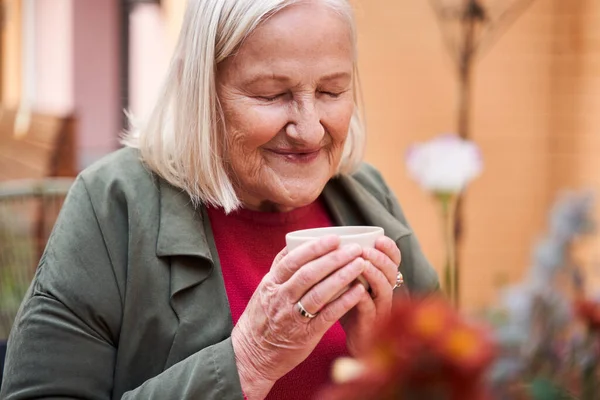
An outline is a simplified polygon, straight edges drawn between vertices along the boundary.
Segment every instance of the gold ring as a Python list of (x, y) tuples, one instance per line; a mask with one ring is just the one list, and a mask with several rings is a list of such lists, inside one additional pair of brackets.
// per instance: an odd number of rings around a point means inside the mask
[(314, 318), (319, 314), (317, 313), (313, 314), (307, 311), (303, 306), (299, 300), (296, 304), (298, 310), (303, 317), (310, 319)]
[(404, 283), (404, 281), (403, 276), (401, 272), (399, 272), (397, 273), (396, 282), (393, 288), (393, 290), (394, 290), (399, 287), (403, 285)]

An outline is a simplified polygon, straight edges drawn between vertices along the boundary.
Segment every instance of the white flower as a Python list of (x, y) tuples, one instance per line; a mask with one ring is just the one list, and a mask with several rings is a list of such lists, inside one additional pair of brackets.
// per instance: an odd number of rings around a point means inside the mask
[(335, 383), (341, 384), (352, 380), (361, 376), (366, 370), (365, 366), (359, 361), (353, 358), (347, 357), (341, 357), (336, 360), (333, 365), (332, 372), (332, 378)]
[(424, 143), (414, 145), (409, 148), (406, 159), (409, 174), (426, 190), (436, 193), (452, 194), (461, 192), (471, 180), (479, 176), (482, 170), (482, 160), (478, 147), (472, 142), (462, 139), (455, 135), (443, 135)]

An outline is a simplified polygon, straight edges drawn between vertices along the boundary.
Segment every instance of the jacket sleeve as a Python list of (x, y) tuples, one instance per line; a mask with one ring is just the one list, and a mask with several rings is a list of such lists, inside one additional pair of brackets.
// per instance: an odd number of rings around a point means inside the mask
[[(0, 398), (5, 400), (44, 399), (73, 399), (106, 400), (114, 398), (113, 383), (123, 305), (122, 291), (117, 283), (115, 272), (84, 181), (79, 177), (69, 193), (29, 290), (19, 312), (9, 339), (4, 379), (0, 393)], [(243, 399), (230, 338), (221, 342), (205, 348), (123, 395), (122, 399)]]
[[(423, 253), (421, 247), (415, 234), (413, 233), (403, 237), (397, 242), (402, 257), (401, 266), (405, 265), (407, 268), (403, 269), (405, 275), (405, 280), (408, 284), (412, 293), (419, 294), (428, 294), (436, 292), (440, 290), (439, 278), (437, 272), (429, 262)], [(388, 211), (398, 220), (410, 229), (410, 225), (394, 193), (390, 190), (380, 172), (372, 166), (365, 164), (365, 168), (368, 175), (377, 182), (377, 186), (382, 190), (385, 196), (385, 205)]]
[[(401, 264), (404, 263), (411, 266), (410, 271), (411, 276), (407, 278), (412, 283), (411, 288), (411, 293), (427, 294), (439, 291), (440, 289), (438, 274), (422, 252), (421, 247), (415, 235), (411, 234), (401, 238), (398, 242), (398, 246), (401, 252), (402, 259)], [(402, 210), (394, 195), (390, 193), (388, 199), (390, 212), (402, 222), (408, 226)]]

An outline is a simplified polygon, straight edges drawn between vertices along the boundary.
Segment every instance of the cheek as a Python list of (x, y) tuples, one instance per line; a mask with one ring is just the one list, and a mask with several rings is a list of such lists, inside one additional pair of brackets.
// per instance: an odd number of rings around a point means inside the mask
[(337, 142), (345, 141), (348, 133), (350, 123), (354, 110), (354, 101), (341, 101), (336, 103), (331, 104), (326, 107), (326, 112), (322, 120), (325, 127), (332, 137), (333, 140)]
[(263, 107), (250, 107), (240, 110), (230, 110), (226, 115), (227, 136), (230, 143), (233, 144), (233, 148), (242, 146), (247, 151), (254, 150), (264, 145), (273, 139), (283, 128), (287, 122), (285, 111), (279, 107), (271, 106)]

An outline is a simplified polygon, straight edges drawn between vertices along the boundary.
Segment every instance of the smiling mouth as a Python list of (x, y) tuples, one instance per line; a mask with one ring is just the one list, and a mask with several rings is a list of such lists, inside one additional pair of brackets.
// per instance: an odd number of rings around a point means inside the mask
[(314, 160), (318, 157), (321, 152), (322, 148), (318, 148), (320, 149), (301, 151), (292, 151), (273, 149), (269, 149), (268, 151), (276, 156), (281, 157), (291, 162), (304, 163), (310, 162)]

